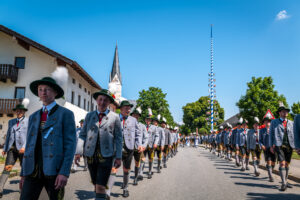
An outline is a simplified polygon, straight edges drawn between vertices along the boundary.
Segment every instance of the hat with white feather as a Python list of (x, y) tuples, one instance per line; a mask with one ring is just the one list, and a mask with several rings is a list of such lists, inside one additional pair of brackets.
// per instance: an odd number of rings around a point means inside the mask
[(153, 114), (152, 111), (152, 109), (150, 108), (148, 108), (148, 113), (146, 118), (151, 119)]
[(38, 96), (38, 86), (41, 85), (47, 85), (49, 86), (57, 92), (57, 94), (55, 98), (58, 99), (64, 96), (64, 90), (61, 88), (67, 83), (68, 79), (68, 71), (66, 67), (57, 67), (55, 71), (52, 74), (51, 72), (51, 77), (45, 77), (39, 80), (34, 81), (30, 84), (30, 88), (31, 92), (37, 96)]
[(258, 117), (254, 117), (254, 123), (260, 123), (260, 121)]
[(283, 102), (279, 102), (279, 107), (277, 111), (278, 115), (280, 111), (281, 113), (282, 110), (286, 110), (286, 111), (290, 112), (290, 108), (286, 106), (285, 106)]
[(243, 121), (244, 121), (242, 117), (238, 120), (237, 124), (241, 125), (242, 123), (243, 125)]
[(136, 108), (132, 111), (131, 116), (133, 114), (137, 114), (141, 116), (142, 112), (142, 111), (141, 107), (137, 107), (139, 108)]
[(28, 107), (30, 100), (28, 98), (25, 98), (21, 101), (23, 102), (19, 104), (18, 103), (14, 109), (13, 107), (13, 111), (20, 110), (28, 111)]
[(162, 117), (161, 121), (159, 122), (162, 123), (167, 124), (167, 121), (165, 117)]

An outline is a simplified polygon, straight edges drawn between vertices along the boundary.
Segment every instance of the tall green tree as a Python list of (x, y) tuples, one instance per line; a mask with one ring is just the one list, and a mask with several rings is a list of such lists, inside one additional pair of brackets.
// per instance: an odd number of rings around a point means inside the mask
[(166, 99), (167, 93), (163, 93), (162, 89), (157, 87), (149, 87), (149, 89), (147, 90), (143, 90), (139, 92), (139, 97), (137, 101), (137, 107), (141, 106), (142, 110), (142, 114), (141, 121), (145, 122), (144, 121), (145, 118), (148, 114), (148, 108), (151, 108), (154, 116), (157, 116), (159, 113), (161, 116), (166, 118), (168, 124), (173, 126), (176, 125), (174, 122), (173, 118), (170, 111), (169, 110), (169, 105)]
[[(202, 96), (195, 102), (186, 104), (182, 109), (183, 109), (183, 120), (184, 124), (181, 128), (182, 132), (186, 134), (197, 131), (196, 130), (196, 128), (200, 129), (201, 128), (205, 128), (206, 130), (210, 130), (210, 100), (208, 96)], [(224, 121), (224, 110), (220, 105), (218, 101), (215, 101), (214, 107), (215, 113), (215, 114), (219, 116), (217, 117), (215, 123), (215, 127), (216, 127)]]
[(296, 102), (298, 103), (294, 103), (291, 108), (292, 112), (291, 115), (293, 118), (298, 114), (300, 114), (300, 102)]
[(239, 108), (241, 116), (249, 121), (249, 125), (252, 126), (254, 122), (254, 117), (258, 117), (261, 120), (266, 113), (269, 108), (276, 118), (278, 115), (276, 112), (279, 106), (279, 102), (283, 102), (287, 107), (288, 105), (286, 99), (284, 95), (280, 95), (274, 88), (275, 88), (272, 77), (257, 77), (259, 78), (252, 77), (251, 81), (247, 83), (248, 88), (245, 95), (241, 96), (240, 100), (236, 104)]

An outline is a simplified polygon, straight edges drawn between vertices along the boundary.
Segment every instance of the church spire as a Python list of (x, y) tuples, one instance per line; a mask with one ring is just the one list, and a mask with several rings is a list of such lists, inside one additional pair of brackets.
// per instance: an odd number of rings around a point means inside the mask
[(121, 84), (122, 84), (120, 69), (119, 62), (119, 58), (118, 51), (117, 42), (116, 45), (114, 57), (112, 68), (111, 74), (110, 75), (109, 82), (112, 82), (115, 77), (116, 75), (117, 77)]

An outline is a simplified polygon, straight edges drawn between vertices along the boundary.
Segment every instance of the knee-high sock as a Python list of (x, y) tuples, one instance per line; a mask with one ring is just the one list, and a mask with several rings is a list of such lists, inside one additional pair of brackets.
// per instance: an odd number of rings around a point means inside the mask
[(4, 186), (10, 174), (10, 172), (5, 170), (4, 170), (0, 178), (0, 191), (2, 194)]
[(141, 165), (139, 169), (138, 175), (142, 175), (144, 169), (145, 163), (144, 161), (141, 161)]
[(265, 166), (267, 167), (269, 178), (272, 179), (273, 178), (272, 175), (272, 166), (270, 165)]
[(129, 172), (124, 172), (123, 177), (123, 187), (125, 191), (128, 187), (129, 177)]
[(135, 179), (137, 179), (140, 169), (140, 167), (135, 167)]
[(286, 181), (288, 181), (288, 179), (289, 167), (285, 167), (286, 171)]
[(158, 168), (160, 168), (161, 162), (161, 160), (158, 160)]
[(166, 164), (166, 157), (163, 157), (163, 164)]
[(253, 163), (254, 167), (254, 171), (255, 173), (258, 172), (258, 164), (257, 160), (254, 160)]
[(106, 194), (96, 193), (96, 197), (95, 200), (105, 200), (106, 198)]
[(87, 157), (83, 156), (84, 162), (84, 167), (87, 167)]
[(242, 158), (242, 168), (245, 168), (245, 158)]
[(115, 182), (116, 177), (116, 173), (111, 173), (107, 184), (108, 190), (107, 188), (106, 193), (109, 197), (113, 186)]
[(153, 162), (149, 162), (149, 171), (151, 174), (152, 170)]
[(236, 162), (237, 164), (240, 163), (239, 158), (239, 156), (237, 155), (234, 157), (236, 158)]
[(286, 171), (285, 167), (279, 167), (280, 176), (282, 181), (282, 184), (286, 184)]
[(246, 163), (245, 161), (246, 167), (248, 167), (249, 163), (249, 158), (246, 158)]

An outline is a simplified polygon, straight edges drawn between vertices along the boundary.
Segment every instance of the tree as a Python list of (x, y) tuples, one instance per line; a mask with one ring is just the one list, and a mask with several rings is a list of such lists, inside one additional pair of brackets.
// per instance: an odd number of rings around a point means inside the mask
[(254, 122), (254, 117), (258, 117), (261, 121), (269, 108), (273, 114), (278, 118), (277, 110), (279, 106), (279, 102), (281, 102), (288, 106), (286, 99), (283, 95), (279, 95), (274, 86), (272, 77), (263, 77), (265, 78), (260, 77), (258, 78), (252, 77), (252, 81), (247, 83), (248, 88), (245, 95), (241, 97), (239, 101), (235, 104), (239, 107), (241, 116), (249, 121), (249, 125), (252, 126)]
[(293, 119), (297, 114), (300, 114), (300, 101), (298, 102), (293, 104), (291, 108), (292, 112), (291, 115)]
[[(184, 126), (181, 131), (185, 134), (191, 133), (196, 131), (196, 128), (205, 128), (206, 130), (210, 130), (210, 123), (208, 123), (208, 122), (210, 118), (210, 100), (208, 96), (201, 96), (198, 101), (191, 103), (186, 104), (182, 109), (183, 109), (183, 118)], [(213, 127), (216, 127), (224, 121), (224, 110), (217, 101), (215, 101), (214, 110), (215, 114), (219, 116), (217, 118), (216, 116), (215, 126)]]
[(199, 133), (201, 135), (207, 134), (209, 131), (205, 128), (200, 128)]
[(156, 116), (159, 114), (163, 117), (165, 117), (169, 125), (173, 126), (177, 125), (174, 122), (173, 118), (169, 110), (169, 105), (166, 99), (165, 100), (167, 93), (163, 93), (163, 92), (160, 88), (156, 87), (149, 87), (149, 89), (147, 90), (143, 90), (139, 92), (139, 97), (137, 101), (137, 107), (141, 107), (142, 108), (142, 112), (141, 121), (144, 122), (144, 119), (147, 117), (148, 113), (148, 108), (151, 108), (154, 116)]

